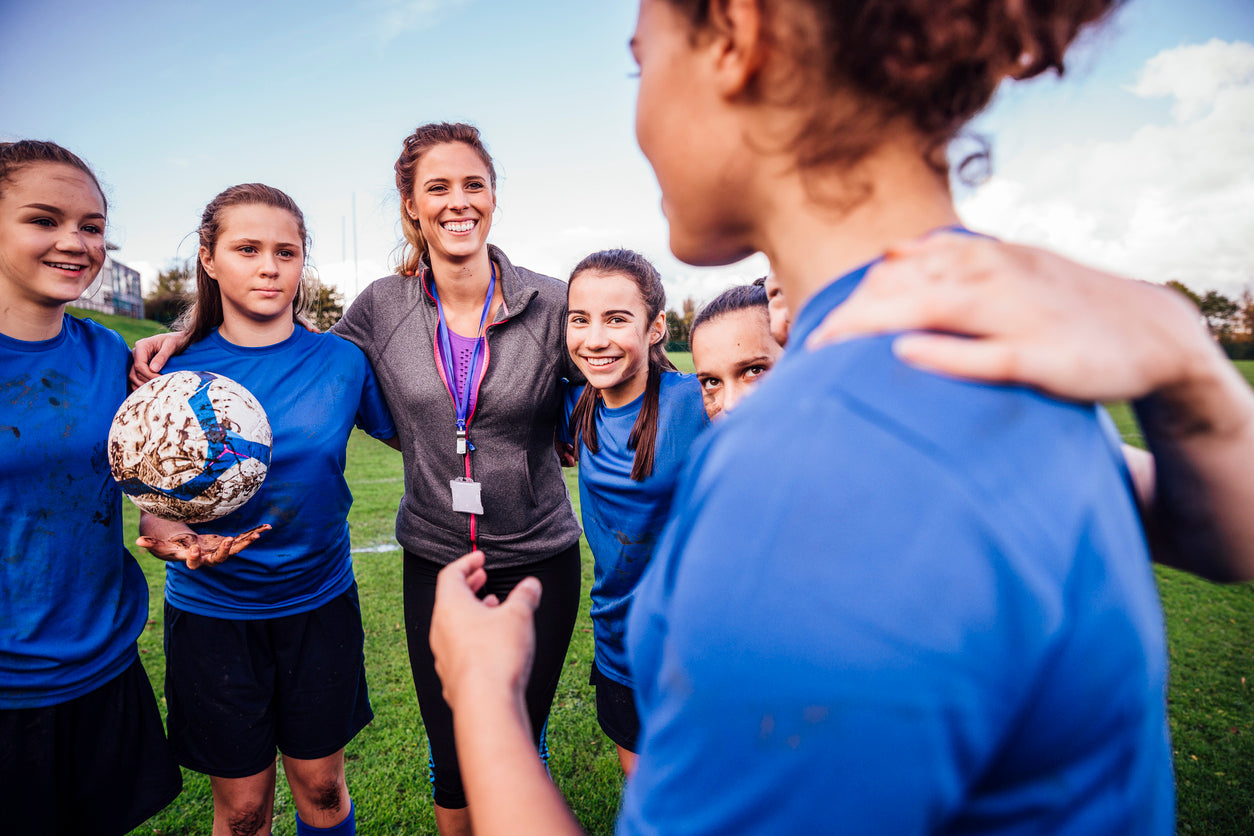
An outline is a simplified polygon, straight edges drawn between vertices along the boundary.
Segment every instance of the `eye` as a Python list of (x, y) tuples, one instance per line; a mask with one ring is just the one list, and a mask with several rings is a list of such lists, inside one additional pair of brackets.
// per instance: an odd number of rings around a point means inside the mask
[(245, 254), (251, 255), (256, 253), (257, 251), (255, 247), (251, 245), (244, 245), (238, 248), (238, 252)]
[(698, 379), (703, 390), (708, 392), (718, 388), (721, 384), (721, 380), (715, 377), (703, 377)]
[(446, 187), (442, 185), (433, 185), (428, 188), (428, 193), (437, 193), (445, 191)]
[(611, 316), (607, 321), (611, 324), (623, 324), (627, 322), (626, 318), (625, 318), (620, 315)]
[(297, 257), (297, 253), (295, 251), (288, 249), (280, 250), (278, 254), (282, 257), (287, 258), (292, 258)]
[(752, 366), (745, 369), (743, 374), (747, 378), (752, 379), (766, 373), (770, 367), (760, 366)]
[(484, 189), (484, 183), (477, 181), (472, 181), (466, 185), (467, 190), (478, 191)]
[(96, 224), (85, 224), (81, 229), (88, 234), (97, 235), (103, 234), (103, 228)]
[(586, 322), (585, 318), (581, 315), (571, 315), (569, 318), (568, 323), (572, 325), (581, 325)]
[(56, 223), (53, 219), (45, 217), (39, 217), (38, 218), (34, 218), (29, 222), (48, 228), (56, 227)]

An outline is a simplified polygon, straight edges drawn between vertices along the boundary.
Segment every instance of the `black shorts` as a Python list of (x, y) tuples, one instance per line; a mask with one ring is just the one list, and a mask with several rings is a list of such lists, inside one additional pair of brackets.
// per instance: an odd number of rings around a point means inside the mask
[(7, 833), (88, 836), (117, 836), (127, 833), (169, 804), (182, 790), (182, 776), (168, 746), (152, 687), (138, 658), (124, 672), (96, 690), (66, 702), (48, 707), (0, 710), (0, 829)]
[[(527, 576), (538, 577), (544, 589), (540, 604), (533, 617), (535, 645), (532, 667), (525, 694), (533, 738), (546, 765), (548, 756), (546, 737), (547, 718), (559, 681), (579, 607), (581, 567), (578, 543), (557, 554), (523, 566), (489, 569), (480, 598), (491, 592), (503, 601), (516, 584)], [(441, 681), (436, 673), (429, 640), (436, 579), (442, 566), (405, 550), (403, 580), (405, 613), (409, 656), (430, 753), (429, 772), (435, 805), (456, 810), (467, 806), (453, 734), (452, 711), (444, 701)]]
[(296, 759), (317, 759), (330, 756), (346, 746), (372, 719), (364, 668), (364, 635), (355, 582), (346, 592), (318, 608), (304, 613), (259, 620), (221, 619), (193, 614), (165, 604), (166, 693), (170, 742), (179, 763), (201, 773), (224, 778), (248, 777), (267, 769), (275, 760), (276, 750)]
[(636, 753), (639, 733), (639, 719), (634, 699), (634, 689), (608, 677), (599, 669), (594, 661), (590, 673), (589, 684), (595, 687), (597, 716), (598, 723), (605, 734), (616, 744), (629, 752)]

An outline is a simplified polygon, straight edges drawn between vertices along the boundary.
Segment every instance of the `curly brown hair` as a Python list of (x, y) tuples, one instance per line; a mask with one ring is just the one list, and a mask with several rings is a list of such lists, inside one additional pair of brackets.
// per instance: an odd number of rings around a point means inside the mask
[(417, 275), (422, 257), (428, 248), (418, 224), (405, 210), (404, 201), (406, 197), (412, 195), (418, 162), (427, 151), (438, 145), (457, 142), (463, 143), (476, 152), (488, 170), (492, 192), (496, 191), (496, 172), (491, 155), (487, 151), (477, 128), (470, 124), (441, 122), (421, 125), (403, 141), (403, 148), (394, 166), (396, 183), (401, 202), (401, 227), (406, 243), (402, 244), (397, 272), (403, 275)]
[[(1003, 78), (1027, 79), (1050, 70), (1064, 73), (1063, 55), (1082, 29), (1108, 14), (1121, 0), (763, 0), (766, 48), (781, 57), (769, 78), (762, 79), (746, 93), (762, 100), (769, 85), (771, 103), (804, 108), (802, 122), (792, 141), (800, 167), (851, 166), (867, 155), (894, 126), (906, 122), (923, 138), (925, 159), (939, 174), (947, 172), (947, 147), (969, 120), (986, 107)], [(721, 26), (724, 0), (666, 0), (699, 30)], [(842, 105), (831, 94), (837, 91), (852, 93)]]

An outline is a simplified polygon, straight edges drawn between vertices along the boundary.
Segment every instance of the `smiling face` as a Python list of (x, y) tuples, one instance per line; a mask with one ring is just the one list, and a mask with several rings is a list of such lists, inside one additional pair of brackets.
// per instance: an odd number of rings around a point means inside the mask
[(459, 142), (437, 144), (425, 152), (416, 164), (413, 191), (404, 198), (404, 211), (418, 224), (433, 260), (458, 261), (478, 255), (485, 250), (493, 212), (496, 204), (489, 170), (477, 152), (467, 144)]
[(607, 406), (616, 408), (627, 405), (644, 392), (647, 382), (649, 349), (665, 337), (665, 315), (661, 312), (651, 320), (635, 280), (623, 274), (584, 271), (571, 278), (568, 294), (567, 345), (571, 357), (590, 385), (599, 390)]
[(204, 269), (217, 283), (221, 293), (223, 313), (223, 330), (229, 332), (236, 326), (245, 323), (291, 322), (293, 301), (299, 285), (304, 265), (303, 237), (297, 219), (288, 210), (260, 204), (240, 204), (223, 209), (221, 227), (212, 252), (202, 245), (199, 255)]
[(57, 163), (34, 163), (19, 167), (0, 187), (0, 297), (15, 302), (47, 308), (55, 308), (76, 300), (94, 280), (105, 259), (105, 202), (95, 183), (89, 175), (69, 165)]
[(691, 337), (692, 355), (707, 414), (712, 419), (731, 411), (750, 389), (762, 380), (780, 356), (782, 349), (771, 335), (770, 323), (763, 308), (756, 306), (719, 315), (702, 324)]

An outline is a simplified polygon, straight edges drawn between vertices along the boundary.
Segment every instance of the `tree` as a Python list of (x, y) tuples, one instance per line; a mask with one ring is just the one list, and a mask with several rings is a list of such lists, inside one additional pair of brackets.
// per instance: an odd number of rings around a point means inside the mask
[(681, 314), (673, 310), (667, 310), (666, 315), (666, 321), (668, 332), (668, 339), (671, 344), (687, 346), (689, 341), (691, 326), (695, 313), (695, 300), (690, 296), (685, 299), (682, 305), (683, 313)]
[(1200, 308), (1201, 302), (1200, 297), (1184, 284), (1177, 280), (1171, 280), (1166, 282), (1166, 286), (1186, 296), (1195, 306)]
[(1249, 287), (1246, 287), (1239, 298), (1238, 303), (1238, 311), (1234, 319), (1235, 325), (1233, 339), (1240, 342), (1254, 342), (1254, 296)]
[(190, 302), (195, 280), (191, 260), (180, 262), (171, 262), (164, 271), (159, 272), (155, 289), (144, 298), (144, 314), (146, 318), (157, 321), (168, 327), (174, 322)]
[(1233, 328), (1238, 310), (1237, 304), (1219, 292), (1210, 289), (1202, 296), (1198, 307), (1204, 317), (1212, 333), (1221, 340), (1227, 340)]
[(314, 323), (320, 331), (325, 331), (331, 328), (343, 315), (343, 296), (332, 286), (323, 285), (318, 283), (312, 295), (309, 311)]

